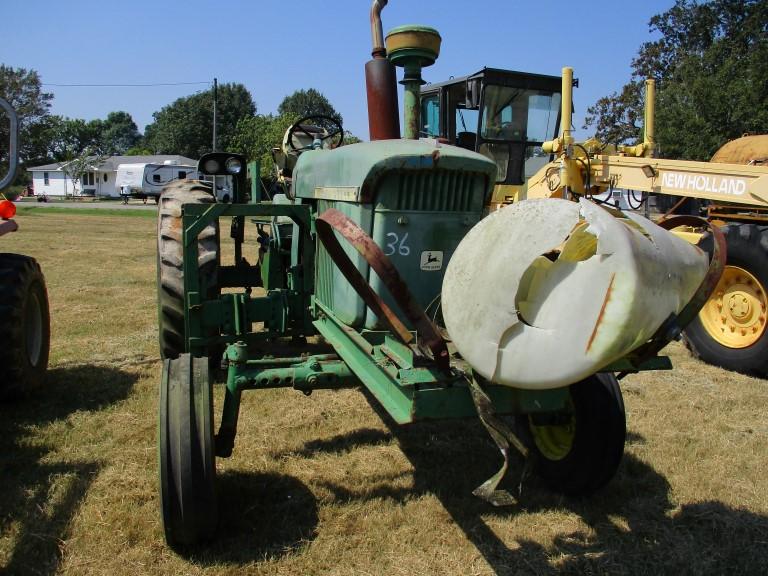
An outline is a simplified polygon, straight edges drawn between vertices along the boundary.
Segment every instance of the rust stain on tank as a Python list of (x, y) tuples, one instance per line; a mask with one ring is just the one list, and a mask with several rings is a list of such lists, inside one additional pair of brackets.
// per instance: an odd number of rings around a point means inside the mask
[(595, 325), (589, 340), (587, 344), (586, 351), (588, 352), (590, 349), (596, 336), (599, 327), (603, 319), (606, 308), (611, 296), (613, 284), (615, 279), (615, 272), (611, 277), (604, 299), (603, 303), (601, 308)]

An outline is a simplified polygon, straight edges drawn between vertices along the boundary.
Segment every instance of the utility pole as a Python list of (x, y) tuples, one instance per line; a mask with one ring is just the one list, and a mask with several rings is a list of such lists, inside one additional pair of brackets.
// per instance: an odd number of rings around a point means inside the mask
[(212, 149), (215, 153), (217, 150), (217, 91), (218, 87), (217, 78), (214, 78), (213, 85), (213, 136)]

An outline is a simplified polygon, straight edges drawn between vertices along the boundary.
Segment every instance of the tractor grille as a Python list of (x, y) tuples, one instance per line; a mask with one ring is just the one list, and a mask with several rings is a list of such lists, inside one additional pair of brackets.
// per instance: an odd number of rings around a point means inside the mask
[[(327, 252), (321, 242), (317, 241), (317, 248), (316, 271), (316, 280), (315, 284), (316, 296), (322, 303), (331, 308), (334, 306), (334, 273), (335, 265)], [(328, 208), (335, 207), (335, 203), (322, 200), (318, 202), (318, 214), (322, 214)]]
[(386, 177), (379, 188), (380, 192), (378, 201), (385, 209), (400, 210), (454, 212), (476, 212), (482, 210), (486, 179), (484, 175), (470, 172), (445, 170), (432, 170), (420, 172), (401, 172), (392, 174)]

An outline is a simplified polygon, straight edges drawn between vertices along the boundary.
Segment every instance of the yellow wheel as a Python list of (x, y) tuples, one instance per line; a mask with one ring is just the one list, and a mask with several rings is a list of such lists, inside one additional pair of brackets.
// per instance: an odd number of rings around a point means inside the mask
[[(685, 343), (695, 356), (706, 362), (731, 370), (763, 377), (768, 376), (768, 253), (768, 228), (750, 224), (730, 224), (723, 227), (727, 245), (727, 263), (721, 279), (709, 300), (684, 332)], [(713, 240), (707, 233), (698, 244), (701, 248), (711, 253)]]
[(529, 416), (529, 425), (533, 441), (541, 454), (549, 460), (556, 461), (561, 460), (569, 454), (573, 446), (576, 428), (575, 416), (572, 411), (572, 403), (570, 403), (570, 413), (564, 416), (563, 421), (551, 423), (541, 423), (537, 424), (535, 418)]
[(768, 302), (765, 291), (758, 279), (748, 271), (738, 266), (727, 266), (715, 291), (700, 313), (701, 322), (712, 338), (724, 346), (732, 348), (744, 348), (752, 345), (762, 337), (766, 328), (766, 313)]
[(516, 419), (516, 430), (520, 439), (528, 446), (533, 468), (538, 477), (551, 489), (572, 496), (588, 495), (605, 485), (614, 475), (622, 459), (626, 430), (625, 412), (620, 389), (614, 374), (596, 374), (569, 386), (569, 400), (563, 410), (555, 413), (530, 414)]

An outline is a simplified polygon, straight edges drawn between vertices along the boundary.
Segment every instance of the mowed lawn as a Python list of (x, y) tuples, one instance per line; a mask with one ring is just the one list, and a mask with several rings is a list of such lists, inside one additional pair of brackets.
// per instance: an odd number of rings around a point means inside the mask
[[(571, 500), (543, 490), (516, 458), (506, 485), (518, 498), (518, 506), (496, 510), (471, 495), (471, 491), (500, 466), (499, 452), (476, 421), (449, 422), (393, 427), (359, 391), (317, 392), (308, 397), (288, 389), (245, 394), (234, 457), (217, 461), (222, 522), (216, 542), (180, 556), (165, 545), (160, 522), (156, 447), (156, 409), (160, 369), (156, 327), (154, 218), (32, 211), (19, 215), (20, 231), (0, 239), (1, 251), (24, 252), (40, 259), (48, 283), (52, 318), (52, 348), (48, 383), (22, 402), (0, 406), (0, 574), (138, 575), (201, 574), (475, 575), (494, 574), (768, 574), (768, 381), (728, 373), (693, 360), (679, 343), (669, 347), (675, 371), (629, 376), (623, 382), (629, 432), (625, 458), (614, 481), (588, 500)], [(216, 386), (216, 412), (220, 412), (221, 386)]]

